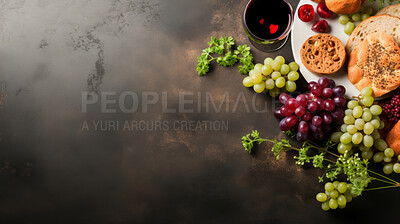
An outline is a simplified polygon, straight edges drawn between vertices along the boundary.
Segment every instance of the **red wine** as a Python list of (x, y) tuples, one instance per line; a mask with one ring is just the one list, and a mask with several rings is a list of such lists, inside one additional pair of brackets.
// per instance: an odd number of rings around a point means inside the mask
[(257, 37), (267, 40), (275, 39), (280, 37), (284, 34), (288, 27), (291, 20), (292, 9), (285, 0), (253, 0), (248, 6), (246, 10), (245, 17), (245, 21), (248, 28), (251, 33)]

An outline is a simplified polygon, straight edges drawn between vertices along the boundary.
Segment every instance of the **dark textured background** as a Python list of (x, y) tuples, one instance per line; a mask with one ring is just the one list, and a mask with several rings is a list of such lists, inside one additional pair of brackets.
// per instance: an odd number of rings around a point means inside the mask
[[(89, 107), (88, 113), (81, 112), (81, 94), (85, 91), (133, 91), (139, 94), (146, 91), (168, 92), (168, 108), (178, 108), (178, 94), (183, 92), (210, 93), (219, 102), (227, 91), (233, 100), (240, 92), (251, 102), (255, 92), (242, 86), (242, 77), (235, 68), (214, 67), (206, 77), (198, 77), (195, 71), (196, 59), (211, 36), (233, 36), (239, 44), (250, 44), (241, 26), (241, 16), (246, 0), (58, 0), (5, 0), (0, 3), (0, 76), (3, 104), (0, 110), (0, 223), (360, 223), (379, 222), (385, 217), (397, 219), (400, 195), (394, 190), (370, 192), (350, 203), (344, 211), (323, 212), (314, 197), (324, 186), (316, 182), (320, 171), (312, 168), (300, 169), (293, 162), (294, 153), (283, 153), (279, 162), (275, 161), (268, 144), (258, 147), (255, 155), (248, 155), (241, 147), (241, 136), (256, 128), (268, 138), (281, 137), (277, 120), (273, 119), (272, 109), (265, 113), (247, 112), (243, 104), (239, 104), (237, 111), (162, 114), (161, 103), (149, 106), (149, 111), (126, 114), (120, 112), (109, 114), (101, 113), (98, 106)], [(222, 120), (230, 122), (228, 131), (93, 131), (81, 131), (84, 120), (160, 120), (165, 121), (196, 120)], [(284, 55), (288, 61), (293, 61), (289, 42), (282, 50), (269, 54), (252, 49), (257, 63), (269, 56)], [(255, 99), (256, 105), (272, 107), (273, 103), (269, 96), (258, 95)], [(298, 1), (292, 0), (292, 6), (296, 8)], [(199, 101), (194, 97), (194, 106)]]

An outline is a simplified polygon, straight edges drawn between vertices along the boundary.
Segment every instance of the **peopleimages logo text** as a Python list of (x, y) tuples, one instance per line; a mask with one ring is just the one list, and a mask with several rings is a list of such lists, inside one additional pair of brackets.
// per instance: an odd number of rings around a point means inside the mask
[(251, 98), (245, 96), (244, 92), (233, 95), (228, 92), (221, 94), (217, 94), (210, 92), (181, 92), (173, 96), (167, 92), (143, 92), (139, 93), (131, 91), (125, 91), (120, 93), (114, 92), (102, 92), (98, 94), (91, 92), (82, 92), (82, 103), (81, 105), (82, 113), (88, 113), (92, 106), (100, 107), (101, 113), (115, 113), (119, 112), (126, 113), (138, 113), (136, 112), (147, 113), (153, 107), (161, 108), (161, 113), (202, 113), (217, 112), (234, 113), (238, 110), (247, 112), (264, 113), (275, 109), (275, 105), (278, 101), (273, 98), (272, 101), (262, 100), (257, 100), (258, 96), (264, 98), (265, 96), (261, 94), (252, 94)]

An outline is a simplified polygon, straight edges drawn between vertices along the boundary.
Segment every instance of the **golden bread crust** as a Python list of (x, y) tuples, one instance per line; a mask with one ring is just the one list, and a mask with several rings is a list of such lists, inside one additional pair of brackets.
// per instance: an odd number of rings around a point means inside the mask
[(362, 3), (362, 0), (325, 0), (326, 6), (333, 12), (337, 14), (351, 14), (356, 12), (359, 11)]
[(397, 122), (397, 123), (388, 134), (386, 137), (386, 141), (388, 145), (388, 146), (394, 150), (396, 156), (400, 155), (400, 121)]

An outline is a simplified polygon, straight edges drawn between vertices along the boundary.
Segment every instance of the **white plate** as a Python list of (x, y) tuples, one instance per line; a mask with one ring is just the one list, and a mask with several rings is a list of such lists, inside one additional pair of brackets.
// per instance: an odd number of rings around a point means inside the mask
[[(292, 29), (291, 40), (292, 50), (295, 61), (299, 64), (301, 73), (305, 79), (309, 82), (318, 80), (320, 76), (308, 71), (302, 63), (300, 55), (300, 50), (304, 42), (310, 37), (316, 34), (311, 28), (315, 21), (322, 19), (315, 11), (315, 13), (314, 20), (306, 23), (300, 20), (298, 16), (298, 8), (302, 5), (307, 4), (311, 4), (316, 12), (316, 6), (319, 4), (308, 0), (301, 0), (299, 3), (295, 13), (294, 20), (294, 24)], [(349, 80), (347, 76), (347, 68), (343, 68), (334, 74), (327, 76), (335, 81), (337, 85), (343, 85), (346, 89), (346, 98), (350, 99), (353, 96), (358, 96), (360, 92), (353, 85)], [(341, 40), (344, 45), (345, 45), (349, 37), (350, 36), (344, 33), (344, 26), (338, 22), (338, 16), (334, 16), (329, 19), (325, 19), (328, 23), (330, 27), (330, 30), (328, 34), (335, 36)], [(375, 14), (378, 10), (378, 6), (377, 3), (366, 3), (362, 5), (369, 6), (373, 8)]]

